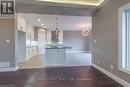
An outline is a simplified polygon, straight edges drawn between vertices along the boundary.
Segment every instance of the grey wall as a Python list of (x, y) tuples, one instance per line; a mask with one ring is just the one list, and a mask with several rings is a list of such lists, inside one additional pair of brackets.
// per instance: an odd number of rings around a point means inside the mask
[(90, 51), (90, 37), (85, 37), (81, 35), (81, 31), (63, 31), (63, 40), (67, 46), (71, 46), (73, 51)]
[[(13, 18), (8, 18), (10, 19), (4, 18), (0, 18), (0, 62), (10, 62), (10, 67), (14, 67), (15, 65), (15, 34), (16, 36), (15, 31), (15, 19)], [(8, 43), (5, 41), (7, 40), (10, 39), (10, 42)]]
[[(96, 39), (97, 41), (95, 45), (93, 42), (93, 58), (92, 62), (108, 71), (112, 73), (129, 82), (130, 82), (130, 75), (127, 74), (118, 70), (118, 8), (119, 8), (124, 5), (128, 3), (130, 3), (130, 0), (110, 0), (110, 2), (109, 2), (98, 12), (93, 16), (93, 40)], [(114, 68), (112, 71), (110, 68), (111, 63), (113, 66), (114, 64)], [(100, 60), (100, 62), (98, 65), (97, 60)]]

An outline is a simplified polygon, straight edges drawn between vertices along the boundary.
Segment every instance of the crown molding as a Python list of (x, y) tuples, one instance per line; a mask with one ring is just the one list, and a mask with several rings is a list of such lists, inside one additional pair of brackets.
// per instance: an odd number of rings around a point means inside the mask
[(111, 0), (105, 0), (97, 7), (101, 8), (107, 3)]

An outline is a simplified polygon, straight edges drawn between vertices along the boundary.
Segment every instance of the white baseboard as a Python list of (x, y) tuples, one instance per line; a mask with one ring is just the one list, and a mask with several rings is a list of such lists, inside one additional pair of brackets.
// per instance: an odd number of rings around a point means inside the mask
[(67, 53), (92, 53), (89, 51), (67, 51)]
[(92, 63), (93, 68), (94, 66), (95, 68), (103, 73), (117, 82), (122, 85), (126, 87), (130, 87), (130, 83), (129, 83), (126, 81), (111, 73), (97, 65), (93, 64)]
[(15, 67), (4, 68), (0, 68), (0, 72), (9, 72), (16, 71), (20, 68), (17, 66)]

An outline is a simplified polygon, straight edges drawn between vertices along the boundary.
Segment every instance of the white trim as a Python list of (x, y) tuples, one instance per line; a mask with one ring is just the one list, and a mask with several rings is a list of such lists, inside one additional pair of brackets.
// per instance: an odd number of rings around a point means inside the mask
[(15, 67), (4, 68), (0, 68), (0, 72), (7, 72), (16, 71), (20, 68), (17, 66)]
[[(78, 67), (81, 66), (79, 67), (85, 66), (87, 65), (66, 65), (62, 64), (64, 65), (61, 64), (57, 65), (59, 64), (55, 65), (49, 65), (42, 67), (45, 68), (56, 68), (60, 67), (63, 68), (74, 67)], [(91, 66), (91, 64), (90, 64), (86, 66)]]
[(109, 3), (107, 2), (111, 0), (105, 0), (97, 7), (101, 8), (107, 3)]
[(92, 53), (89, 51), (68, 51), (65, 53)]
[(121, 68), (122, 66), (122, 62), (123, 52), (123, 48), (122, 50), (123, 46), (122, 48), (123, 44), (122, 42), (123, 38), (123, 34), (122, 30), (126, 30), (121, 28), (123, 28), (123, 23), (122, 25), (123, 21), (122, 23), (123, 19), (123, 13), (121, 12), (125, 11), (121, 9), (123, 8), (119, 8), (118, 13), (118, 67)]
[[(43, 2), (42, 4), (41, 1), (43, 0), (34, 0), (36, 1), (32, 0), (34, 1), (29, 0), (31, 1), (21, 0), (16, 0), (16, 3), (25, 4), (29, 4), (27, 3), (34, 5), (34, 4), (37, 5), (45, 5), (43, 3), (49, 3), (50, 2), (47, 2), (43, 1)], [(108, 1), (109, 0), (101, 0), (100, 1), (100, 2), (95, 4), (96, 3), (93, 3), (81, 4), (78, 5), (92, 6), (96, 6), (94, 7), (99, 6), (102, 4), (102, 3)], [(75, 3), (71, 3), (73, 4), (77, 6), (77, 4)], [(66, 4), (72, 4), (70, 3), (63, 3)], [(55, 3), (56, 2), (52, 2), (50, 3)], [(49, 6), (47, 4), (46, 5)], [(104, 2), (102, 2), (101, 1), (102, 1)], [(55, 6), (55, 5), (54, 4), (54, 6)]]
[(130, 87), (130, 83), (129, 83), (126, 81), (111, 73), (106, 70), (95, 64), (92, 64), (93, 68), (94, 66), (95, 68), (103, 73), (117, 82), (122, 85), (126, 87)]
[(117, 69), (128, 74), (130, 74), (130, 70), (123, 68), (121, 68)]
[(125, 46), (126, 42), (125, 44), (126, 40), (125, 42), (125, 34), (126, 36), (125, 31), (126, 33), (125, 29), (126, 31), (125, 27), (125, 23), (126, 25), (125, 20), (125, 10), (130, 9), (130, 3), (127, 4), (118, 9), (118, 68), (119, 70), (124, 72), (128, 74), (130, 74), (130, 71), (122, 67), (125, 67), (125, 57), (126, 53), (125, 55), (126, 51), (125, 53), (126, 49), (125, 50), (126, 47)]

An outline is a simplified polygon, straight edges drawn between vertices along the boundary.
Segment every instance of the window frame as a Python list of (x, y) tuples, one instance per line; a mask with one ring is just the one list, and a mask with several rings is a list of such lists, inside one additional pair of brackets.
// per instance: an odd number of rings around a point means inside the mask
[(126, 38), (125, 34), (126, 36), (126, 10), (130, 9), (130, 3), (127, 4), (118, 9), (118, 68), (119, 70), (124, 72), (128, 74), (130, 74), (130, 69), (129, 69), (125, 67), (126, 65), (125, 66), (126, 56), (126, 42), (127, 44), (126, 40), (125, 36)]

